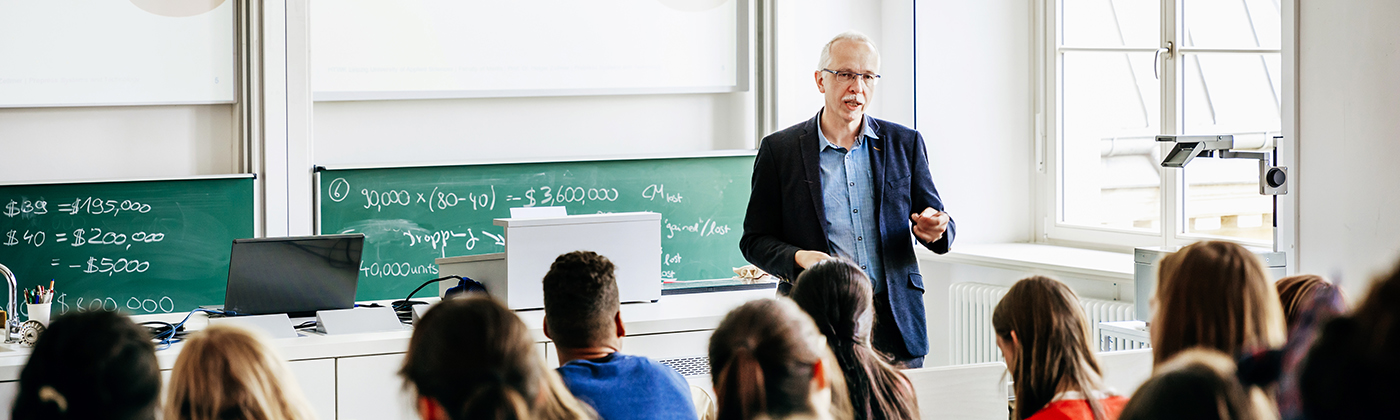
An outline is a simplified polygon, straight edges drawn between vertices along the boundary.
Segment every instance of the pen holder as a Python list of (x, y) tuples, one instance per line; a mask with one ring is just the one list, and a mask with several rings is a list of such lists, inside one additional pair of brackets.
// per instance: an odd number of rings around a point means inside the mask
[(52, 302), (35, 304), (33, 303), (26, 303), (28, 311), (28, 320), (38, 321), (47, 328), (50, 318)]

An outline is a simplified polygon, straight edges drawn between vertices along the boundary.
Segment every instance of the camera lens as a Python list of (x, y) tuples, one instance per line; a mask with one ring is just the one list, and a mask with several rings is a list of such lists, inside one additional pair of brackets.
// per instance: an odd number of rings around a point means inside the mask
[(1273, 168), (1269, 168), (1266, 175), (1266, 183), (1272, 188), (1278, 188), (1285, 184), (1287, 179), (1286, 172), (1280, 168), (1275, 167)]

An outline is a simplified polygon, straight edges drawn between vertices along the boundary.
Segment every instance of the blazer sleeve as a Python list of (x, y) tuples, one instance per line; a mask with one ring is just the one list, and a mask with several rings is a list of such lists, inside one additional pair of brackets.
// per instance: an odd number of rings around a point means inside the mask
[[(945, 211), (944, 205), (932, 180), (926, 146), (921, 134), (915, 132), (914, 153), (909, 154), (911, 161), (910, 166), (913, 172), (911, 176), (911, 207), (913, 211), (918, 212), (930, 207), (940, 212)], [(931, 243), (922, 241), (915, 236), (915, 240), (930, 250), (938, 254), (944, 254), (950, 251), (956, 232), (956, 222), (950, 217), (948, 227), (942, 238)]]
[(770, 141), (764, 141), (760, 146), (755, 162), (751, 184), (752, 189), (743, 225), (744, 230), (739, 243), (740, 249), (746, 260), (773, 275), (790, 280), (795, 279), (799, 271), (795, 261), (795, 254), (800, 248), (782, 240), (782, 196), (779, 169), (776, 164)]

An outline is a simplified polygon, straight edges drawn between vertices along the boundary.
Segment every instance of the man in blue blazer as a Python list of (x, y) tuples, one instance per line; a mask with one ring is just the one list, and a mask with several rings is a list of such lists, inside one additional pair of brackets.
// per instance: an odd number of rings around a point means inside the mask
[[(825, 107), (812, 119), (764, 137), (755, 162), (752, 186), (740, 247), (746, 259), (771, 274), (792, 282), (805, 267), (834, 256), (854, 261), (873, 279), (875, 322), (872, 339), (875, 348), (894, 357), (905, 368), (921, 367), (928, 348), (924, 287), (912, 246), (915, 241), (940, 255), (949, 251), (956, 230), (930, 178), (925, 142), (916, 130), (864, 115), (879, 77), (879, 56), (869, 38), (853, 31), (840, 34), (823, 48), (815, 83), (825, 98)], [(792, 285), (783, 282), (778, 292), (785, 295)]]

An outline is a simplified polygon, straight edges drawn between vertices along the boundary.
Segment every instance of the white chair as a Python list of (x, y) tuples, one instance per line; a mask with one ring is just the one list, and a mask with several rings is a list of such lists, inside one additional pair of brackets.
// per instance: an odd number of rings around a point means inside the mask
[(1003, 362), (935, 367), (906, 370), (902, 371), (911, 381), (916, 394), (922, 419), (971, 419), (1006, 420), (1009, 416), (1008, 393), (1007, 383), (1009, 375)]

